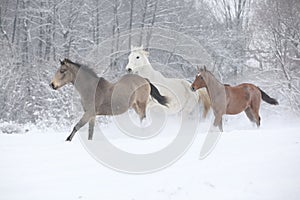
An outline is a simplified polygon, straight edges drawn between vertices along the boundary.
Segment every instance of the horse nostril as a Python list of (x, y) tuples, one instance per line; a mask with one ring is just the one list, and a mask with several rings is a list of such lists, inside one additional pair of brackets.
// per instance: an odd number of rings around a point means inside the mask
[(194, 91), (195, 91), (194, 87), (192, 86), (191, 85), (191, 90)]
[(49, 86), (53, 89), (55, 89), (55, 87), (53, 83), (50, 83)]
[(129, 68), (127, 70), (129, 73), (133, 71), (131, 70), (133, 69)]

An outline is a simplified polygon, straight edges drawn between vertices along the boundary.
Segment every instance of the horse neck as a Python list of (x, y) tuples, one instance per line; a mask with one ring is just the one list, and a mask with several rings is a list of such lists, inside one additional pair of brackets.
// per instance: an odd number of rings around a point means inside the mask
[[(219, 96), (225, 92), (225, 88), (223, 84), (218, 81), (212, 74), (208, 73), (207, 73), (208, 75), (205, 81), (206, 83), (206, 88), (210, 97), (212, 101), (213, 104), (214, 102), (214, 100), (216, 100), (218, 96)], [(222, 100), (224, 100), (223, 98)]]
[(81, 70), (78, 68), (77, 67), (76, 76), (76, 77), (74, 81), (73, 80), (73, 84), (78, 92), (79, 92), (80, 96), (83, 97), (88, 93), (89, 93), (92, 91), (96, 92), (96, 88), (98, 84), (99, 80), (99, 77), (97, 77), (83, 70)]
[(148, 60), (148, 58), (146, 63), (142, 68), (142, 69), (139, 74), (140, 75), (151, 80), (159, 78), (157, 76), (158, 71), (154, 70), (152, 66)]

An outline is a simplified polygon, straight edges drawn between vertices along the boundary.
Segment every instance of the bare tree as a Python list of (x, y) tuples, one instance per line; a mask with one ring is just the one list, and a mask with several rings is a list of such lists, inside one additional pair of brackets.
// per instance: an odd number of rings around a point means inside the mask
[(131, 47), (131, 36), (132, 32), (133, 18), (134, 1), (135, 0), (130, 0), (130, 8), (129, 23), (129, 31), (128, 42), (128, 46), (129, 44), (128, 49), (132, 48)]

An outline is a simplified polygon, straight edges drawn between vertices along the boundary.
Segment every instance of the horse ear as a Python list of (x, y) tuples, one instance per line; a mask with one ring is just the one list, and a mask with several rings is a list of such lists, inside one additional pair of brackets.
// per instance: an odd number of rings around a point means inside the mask
[(149, 52), (147, 50), (143, 50), (143, 54), (147, 57), (149, 57)]
[(140, 48), (143, 49), (144, 49), (143, 44), (142, 44)]
[(206, 73), (207, 70), (205, 64), (204, 66), (204, 70)]
[(63, 62), (65, 63), (63, 64), (72, 63), (72, 62), (70, 59), (66, 58), (65, 58)]
[(201, 70), (199, 66), (197, 64), (197, 71), (200, 72)]

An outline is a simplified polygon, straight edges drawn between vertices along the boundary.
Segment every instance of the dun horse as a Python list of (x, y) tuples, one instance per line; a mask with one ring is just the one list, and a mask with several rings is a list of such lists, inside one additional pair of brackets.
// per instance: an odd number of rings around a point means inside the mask
[(198, 69), (198, 73), (194, 81), (191, 86), (191, 91), (196, 91), (197, 89), (205, 87), (207, 90), (211, 100), (213, 111), (215, 116), (214, 125), (219, 127), (220, 131), (223, 131), (222, 122), (222, 116), (225, 114), (237, 114), (244, 111), (251, 122), (255, 122), (258, 127), (260, 126), (260, 120), (259, 111), (261, 99), (270, 104), (274, 105), (278, 105), (277, 100), (270, 97), (263, 91), (258, 87), (252, 84), (245, 83), (232, 87), (226, 84), (225, 85), (221, 83), (214, 77), (212, 73), (207, 70), (204, 65), (204, 69)]
[(71, 61), (67, 59), (65, 59), (60, 63), (61, 65), (50, 84), (51, 87), (55, 90), (69, 83), (73, 84), (80, 95), (84, 113), (82, 117), (66, 140), (70, 142), (77, 131), (89, 121), (89, 134), (88, 139), (91, 140), (93, 136), (96, 115), (116, 115), (124, 113), (131, 107), (132, 107), (142, 120), (146, 117), (146, 105), (150, 95), (158, 101), (162, 105), (166, 106), (168, 102), (166, 97), (161, 95), (156, 87), (152, 85), (149, 81), (137, 75), (128, 74), (123, 76), (115, 83), (111, 83), (103, 78), (97, 76), (95, 72), (87, 67)]

